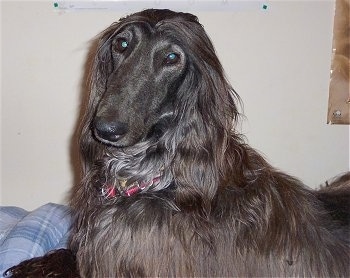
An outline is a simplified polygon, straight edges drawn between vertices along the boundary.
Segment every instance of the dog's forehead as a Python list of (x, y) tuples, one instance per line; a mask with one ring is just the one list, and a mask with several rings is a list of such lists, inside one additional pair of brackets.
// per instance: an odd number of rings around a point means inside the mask
[(168, 44), (175, 44), (182, 45), (181, 38), (179, 34), (179, 27), (171, 25), (166, 22), (160, 22), (156, 25), (152, 25), (145, 21), (134, 22), (128, 23), (124, 25), (115, 32), (114, 37), (121, 37), (125, 38), (129, 40), (136, 39), (145, 43), (152, 43), (156, 40), (158, 42), (158, 46)]

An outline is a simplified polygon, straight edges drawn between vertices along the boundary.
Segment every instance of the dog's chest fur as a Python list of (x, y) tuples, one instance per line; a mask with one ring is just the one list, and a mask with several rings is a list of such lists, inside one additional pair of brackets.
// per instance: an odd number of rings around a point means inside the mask
[[(286, 181), (281, 187), (272, 189), (254, 186), (249, 189), (221, 190), (212, 206), (211, 213), (207, 215), (196, 206), (188, 207), (184, 210), (178, 208), (171, 193), (166, 195), (162, 193), (147, 193), (108, 202), (96, 207), (86, 209), (86, 215), (82, 215), (83, 225), (76, 236), (82, 235), (77, 256), (81, 274), (87, 277), (155, 276), (162, 277), (177, 276), (228, 277), (247, 275), (252, 276), (278, 276), (282, 273), (286, 276), (307, 276), (317, 273), (322, 276), (333, 259), (329, 254), (310, 253), (305, 247), (316, 246), (328, 248), (331, 243), (320, 241), (326, 231), (312, 231), (303, 226), (303, 221), (322, 221), (322, 217), (318, 215), (308, 203), (314, 201), (305, 190), (291, 187)], [(296, 198), (306, 210), (291, 207)], [(321, 261), (312, 265), (307, 265), (309, 259)], [(288, 195), (290, 203), (281, 200), (287, 199), (282, 195)], [(316, 219), (310, 219), (311, 214), (316, 215)], [(263, 267), (269, 264), (269, 268)]]

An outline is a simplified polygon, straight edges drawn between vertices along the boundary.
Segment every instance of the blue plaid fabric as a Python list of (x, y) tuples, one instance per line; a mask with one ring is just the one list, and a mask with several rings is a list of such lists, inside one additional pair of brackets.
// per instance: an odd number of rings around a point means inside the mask
[(34, 257), (42, 256), (51, 250), (62, 248), (66, 248), (69, 235), (69, 231), (71, 226), (71, 216), (68, 207), (57, 204), (50, 203), (40, 207), (33, 211), (29, 212), (23, 209), (16, 207), (0, 207), (0, 277), (2, 277), (4, 271), (24, 260)]

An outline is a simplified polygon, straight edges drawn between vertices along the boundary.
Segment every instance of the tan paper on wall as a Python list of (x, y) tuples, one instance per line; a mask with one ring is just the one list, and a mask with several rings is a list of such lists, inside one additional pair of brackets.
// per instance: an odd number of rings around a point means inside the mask
[(328, 112), (327, 123), (334, 124), (350, 124), (350, 77), (349, 79), (350, 71), (350, 0), (337, 0), (335, 12), (333, 34), (333, 55), (331, 69), (331, 74), (329, 90), (329, 95)]

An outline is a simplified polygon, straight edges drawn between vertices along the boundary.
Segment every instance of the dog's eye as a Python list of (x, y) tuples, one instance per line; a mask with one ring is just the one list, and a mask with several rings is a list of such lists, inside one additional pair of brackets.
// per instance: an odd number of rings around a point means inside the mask
[(165, 64), (170, 65), (177, 63), (180, 59), (180, 56), (178, 54), (171, 52), (173, 53), (169, 53), (166, 57), (165, 62)]
[(115, 49), (116, 51), (121, 52), (125, 51), (128, 47), (129, 44), (127, 40), (123, 38), (119, 38), (116, 40)]

